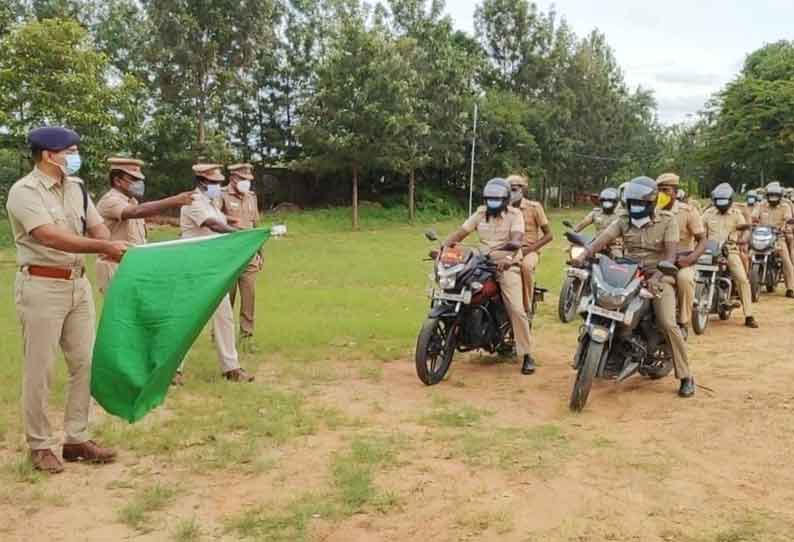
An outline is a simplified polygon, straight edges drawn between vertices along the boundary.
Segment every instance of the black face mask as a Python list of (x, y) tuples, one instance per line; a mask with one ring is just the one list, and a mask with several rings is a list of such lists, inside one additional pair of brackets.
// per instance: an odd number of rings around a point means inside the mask
[(775, 207), (779, 205), (781, 201), (781, 199), (780, 198), (776, 198), (772, 199), (773, 198), (768, 198), (768, 202), (770, 206)]

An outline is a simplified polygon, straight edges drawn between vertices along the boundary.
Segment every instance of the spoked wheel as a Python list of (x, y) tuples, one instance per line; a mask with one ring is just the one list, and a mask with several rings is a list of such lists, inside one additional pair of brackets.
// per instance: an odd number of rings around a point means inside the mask
[(578, 296), (581, 281), (578, 277), (568, 276), (563, 283), (560, 294), (558, 305), (558, 315), (560, 320), (564, 323), (568, 323), (572, 321), (576, 315), (576, 309), (579, 301)]
[(434, 385), (440, 382), (447, 373), (453, 357), (457, 341), (455, 321), (436, 318), (428, 318), (423, 325), (418, 337), (415, 358), (417, 375), (422, 382), (427, 385)]
[(749, 279), (751, 287), (751, 299), (753, 303), (759, 302), (760, 297), (761, 284), (760, 275), (760, 270), (758, 265), (752, 265), (751, 267)]
[(579, 367), (570, 399), (569, 406), (572, 411), (579, 412), (583, 409), (587, 401), (593, 381), (595, 376), (605, 348), (605, 344), (583, 339), (589, 341), (582, 354), (584, 358)]
[(777, 270), (772, 269), (768, 269), (766, 276), (765, 286), (767, 293), (772, 293), (775, 291), (778, 281), (778, 276), (779, 274)]
[(699, 283), (696, 285), (695, 296), (695, 303), (692, 314), (692, 323), (693, 331), (698, 335), (702, 335), (705, 331), (709, 322), (709, 307), (705, 304), (708, 293), (707, 285), (703, 283)]

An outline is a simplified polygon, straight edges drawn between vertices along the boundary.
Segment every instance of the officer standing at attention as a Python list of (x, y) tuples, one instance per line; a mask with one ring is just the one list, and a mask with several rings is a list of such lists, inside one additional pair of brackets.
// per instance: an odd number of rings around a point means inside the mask
[(712, 206), (704, 213), (704, 220), (707, 231), (708, 239), (728, 246), (728, 268), (739, 293), (745, 318), (745, 325), (750, 328), (755, 328), (759, 327), (752, 313), (752, 305), (751, 288), (744, 264), (740, 256), (738, 246), (746, 244), (746, 240), (737, 238), (744, 237), (737, 227), (747, 224), (740, 210), (733, 207), (734, 189), (727, 183), (721, 183), (712, 192)]
[[(136, 159), (121, 157), (113, 157), (108, 160), (110, 168), (110, 181), (111, 189), (101, 197), (97, 204), (97, 210), (108, 228), (112, 240), (125, 241), (132, 245), (141, 245), (146, 243), (146, 231), (145, 218), (155, 216), (169, 209), (190, 205), (192, 201), (192, 192), (187, 192), (160, 200), (140, 204), (138, 200), (145, 194), (145, 178), (141, 170), (144, 163)], [(100, 292), (104, 294), (111, 279), (117, 268), (118, 263), (99, 258), (96, 263), (96, 278)]]
[(682, 253), (677, 260), (679, 271), (676, 278), (678, 311), (679, 311), (678, 322), (686, 339), (693, 309), (696, 277), (694, 265), (705, 250), (707, 240), (702, 218), (700, 212), (689, 204), (677, 200), (679, 177), (673, 173), (664, 173), (657, 178), (657, 185), (659, 192), (658, 208), (668, 211), (675, 215), (679, 230), (679, 241), (678, 252)]
[[(192, 203), (188, 206), (182, 207), (180, 217), (180, 226), (183, 239), (208, 236), (218, 233), (231, 233), (239, 230), (227, 224), (226, 218), (213, 202), (221, 197), (221, 183), (225, 180), (221, 171), (222, 166), (218, 164), (202, 164), (193, 165), (196, 184)], [(248, 374), (240, 367), (238, 354), (235, 343), (234, 313), (227, 293), (221, 301), (212, 318), (214, 341), (223, 377), (234, 382), (250, 382), (255, 378)], [(176, 383), (180, 384), (182, 380), (182, 372), (181, 367), (175, 379)]]
[[(243, 230), (255, 228), (259, 220), (259, 214), (256, 194), (251, 188), (251, 184), (254, 179), (253, 166), (247, 163), (228, 165), (229, 183), (221, 197), (221, 210), (225, 215), (230, 225)], [(262, 255), (258, 252), (248, 265), (230, 291), (230, 303), (234, 306), (238, 288), (240, 293), (240, 337), (242, 342), (252, 339), (255, 328), (254, 322), (255, 308), (255, 293), (257, 273), (262, 269)], [(253, 350), (253, 345), (249, 345), (249, 349)]]
[(520, 262), (520, 268), (522, 277), (523, 295), (523, 301), (525, 312), (529, 312), (531, 308), (535, 282), (534, 278), (540, 255), (540, 250), (554, 239), (552, 234), (548, 219), (541, 203), (527, 198), (528, 186), (528, 178), (522, 175), (512, 174), (506, 180), (510, 184), (511, 192), (511, 202), (523, 215), (525, 227), (525, 234), (522, 243), (522, 258)]
[(43, 127), (31, 131), (28, 136), (34, 163), (34, 169), (10, 188), (6, 206), (14, 237), (19, 268), (15, 281), (15, 304), (22, 327), (24, 357), (22, 395), (24, 427), (34, 469), (52, 473), (63, 472), (63, 465), (54, 452), (57, 444), (47, 414), (51, 374), (58, 346), (62, 350), (69, 372), (64, 423), (65, 440), (62, 450), (63, 460), (105, 463), (115, 460), (116, 452), (93, 441), (88, 434), (91, 364), (95, 335), (95, 310), (91, 286), (85, 275), (84, 254), (99, 254), (113, 261), (119, 261), (128, 247), (124, 241), (109, 241), (109, 233), (88, 194), (82, 180), (74, 176), (79, 170), (81, 163), (78, 147), (80, 138), (74, 131), (60, 127)]
[(657, 325), (670, 341), (676, 377), (680, 380), (679, 397), (692, 397), (695, 392), (695, 383), (689, 368), (685, 341), (681, 330), (676, 322), (676, 294), (674, 286), (675, 280), (663, 276), (656, 268), (661, 261), (675, 261), (678, 248), (679, 230), (675, 216), (668, 211), (657, 209), (658, 192), (655, 180), (642, 176), (630, 181), (624, 193), (627, 214), (614, 222), (595, 240), (586, 249), (584, 254), (575, 260), (578, 265), (607, 247), (616, 239), (622, 237), (625, 256), (638, 262), (646, 272), (653, 273), (650, 284), (657, 294), (653, 302)]
[[(483, 253), (489, 253), (493, 262), (497, 264), (497, 280), (500, 286), (501, 294), (514, 334), (517, 354), (523, 358), (521, 373), (529, 376), (535, 372), (536, 366), (530, 354), (530, 332), (527, 312), (523, 309), (522, 280), (519, 265), (522, 255), (521, 246), (525, 236), (525, 228), (522, 213), (510, 204), (511, 194), (510, 184), (503, 178), (494, 178), (487, 183), (483, 190), (483, 200), (485, 205), (479, 207), (473, 215), (467, 219), (461, 227), (449, 236), (443, 245), (452, 246), (462, 241), (470, 234), (476, 230), (480, 239), (480, 248)], [(515, 245), (509, 248), (505, 245)]]

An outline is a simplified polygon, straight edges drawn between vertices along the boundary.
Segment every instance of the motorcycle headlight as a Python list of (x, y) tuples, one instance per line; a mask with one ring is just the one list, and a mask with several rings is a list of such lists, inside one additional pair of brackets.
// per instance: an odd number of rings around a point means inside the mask
[(439, 280), (439, 285), (442, 289), (446, 290), (453, 289), (456, 281), (454, 276), (450, 277), (441, 277)]
[(575, 259), (579, 257), (585, 253), (585, 249), (584, 247), (576, 246), (575, 245), (570, 247), (570, 253), (571, 259)]
[(760, 251), (764, 251), (769, 249), (771, 244), (768, 239), (760, 238), (753, 238), (751, 241), (751, 246), (753, 250)]
[(596, 303), (603, 308), (610, 310), (620, 310), (624, 305), (628, 296), (623, 293), (617, 293), (608, 291), (601, 287), (596, 287)]
[(438, 281), (439, 287), (445, 290), (452, 289), (455, 287), (458, 273), (464, 269), (464, 264), (459, 264), (449, 267), (440, 264), (437, 269)]

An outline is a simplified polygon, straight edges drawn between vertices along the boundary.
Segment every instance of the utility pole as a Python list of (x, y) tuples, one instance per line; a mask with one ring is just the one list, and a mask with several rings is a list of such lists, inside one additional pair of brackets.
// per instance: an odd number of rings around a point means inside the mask
[(478, 104), (475, 100), (474, 106), (473, 123), (471, 158), (470, 176), (469, 199), (469, 205), (468, 209), (470, 217), (473, 213), (473, 189), (474, 175), (475, 159), (476, 137), (478, 114)]

